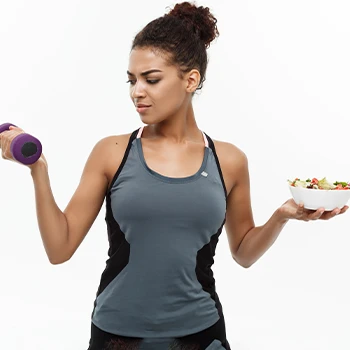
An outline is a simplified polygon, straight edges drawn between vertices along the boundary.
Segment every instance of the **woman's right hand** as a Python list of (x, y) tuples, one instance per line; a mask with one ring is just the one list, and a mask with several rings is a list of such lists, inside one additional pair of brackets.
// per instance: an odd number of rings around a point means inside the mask
[[(25, 133), (24, 130), (18, 127), (14, 126), (10, 126), (9, 129), (0, 133), (0, 145), (2, 156), (2, 158), (8, 160), (13, 161), (20, 164), (25, 165), (25, 164), (22, 163), (13, 158), (10, 148), (11, 143), (15, 137), (22, 133)], [(32, 170), (41, 164), (44, 164), (47, 169), (48, 165), (46, 159), (42, 153), (40, 157), (35, 163), (27, 165), (26, 166), (30, 168)]]

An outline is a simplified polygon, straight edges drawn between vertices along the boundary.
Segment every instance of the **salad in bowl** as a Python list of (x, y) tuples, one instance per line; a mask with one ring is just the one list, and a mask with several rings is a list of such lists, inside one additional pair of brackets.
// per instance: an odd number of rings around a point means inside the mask
[(316, 210), (322, 207), (327, 211), (330, 211), (336, 208), (340, 209), (347, 204), (350, 198), (350, 181), (340, 182), (341, 181), (329, 182), (325, 177), (321, 179), (315, 178), (303, 180), (296, 178), (292, 181), (288, 179), (289, 188), (294, 200), (298, 205), (302, 201), (306, 209)]

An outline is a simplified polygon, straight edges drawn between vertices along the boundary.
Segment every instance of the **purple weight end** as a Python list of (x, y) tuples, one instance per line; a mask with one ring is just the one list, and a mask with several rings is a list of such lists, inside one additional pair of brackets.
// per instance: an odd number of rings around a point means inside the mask
[(12, 140), (10, 148), (12, 154), (15, 159), (23, 164), (28, 165), (35, 163), (40, 157), (42, 152), (42, 146), (39, 140), (32, 136), (26, 133), (22, 133), (17, 136)]
[(12, 126), (17, 126), (11, 123), (3, 123), (5, 124), (1, 124), (0, 127), (0, 133), (2, 133), (4, 131), (9, 130), (9, 127)]

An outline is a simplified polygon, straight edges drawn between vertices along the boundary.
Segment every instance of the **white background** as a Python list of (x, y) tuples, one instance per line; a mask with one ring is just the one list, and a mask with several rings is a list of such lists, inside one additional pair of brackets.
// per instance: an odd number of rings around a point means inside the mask
[[(210, 46), (207, 78), (202, 93), (193, 99), (198, 126), (213, 138), (230, 142), (241, 148), (249, 158), (252, 203), (256, 225), (263, 225), (275, 210), (290, 197), (286, 182), (287, 178), (326, 177), (331, 180), (350, 180), (349, 158), (350, 32), (348, 1), (275, 0), (227, 1), (210, 0), (197, 3), (209, 7), (217, 18), (220, 37)], [(130, 132), (143, 125), (129, 98), (126, 72), (132, 39), (148, 22), (162, 15), (175, 4), (167, 0), (149, 1), (88, 1), (0, 0), (0, 123), (12, 122), (40, 139), (48, 162), (52, 189), (59, 207), (64, 210), (78, 184), (83, 167), (93, 146), (102, 137)], [(306, 222), (290, 221), (272, 248), (251, 268), (243, 269), (232, 260), (224, 231), (218, 244), (214, 272), (226, 319), (227, 336), (233, 350), (345, 350), (350, 348), (349, 319), (349, 213), (329, 221)], [(90, 318), (99, 281), (107, 259), (108, 240), (104, 219), (104, 206), (89, 233), (71, 260), (63, 265), (51, 265), (46, 257), (37, 226), (32, 178), (27, 167), (0, 159), (2, 190), (0, 194), (0, 296), (1, 302), (0, 329), (1, 349), (52, 350), (87, 350), (90, 331)]]

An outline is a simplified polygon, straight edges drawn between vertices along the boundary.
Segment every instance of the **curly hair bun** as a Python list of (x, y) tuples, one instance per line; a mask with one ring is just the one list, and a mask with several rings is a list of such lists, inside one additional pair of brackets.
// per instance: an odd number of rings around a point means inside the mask
[(204, 43), (207, 49), (210, 45), (210, 44), (219, 34), (216, 24), (217, 20), (211, 13), (209, 8), (202, 6), (198, 7), (194, 4), (187, 2), (183, 2), (175, 5), (175, 7), (167, 14), (170, 16), (176, 17), (184, 21), (189, 30), (194, 30), (194, 31)]

